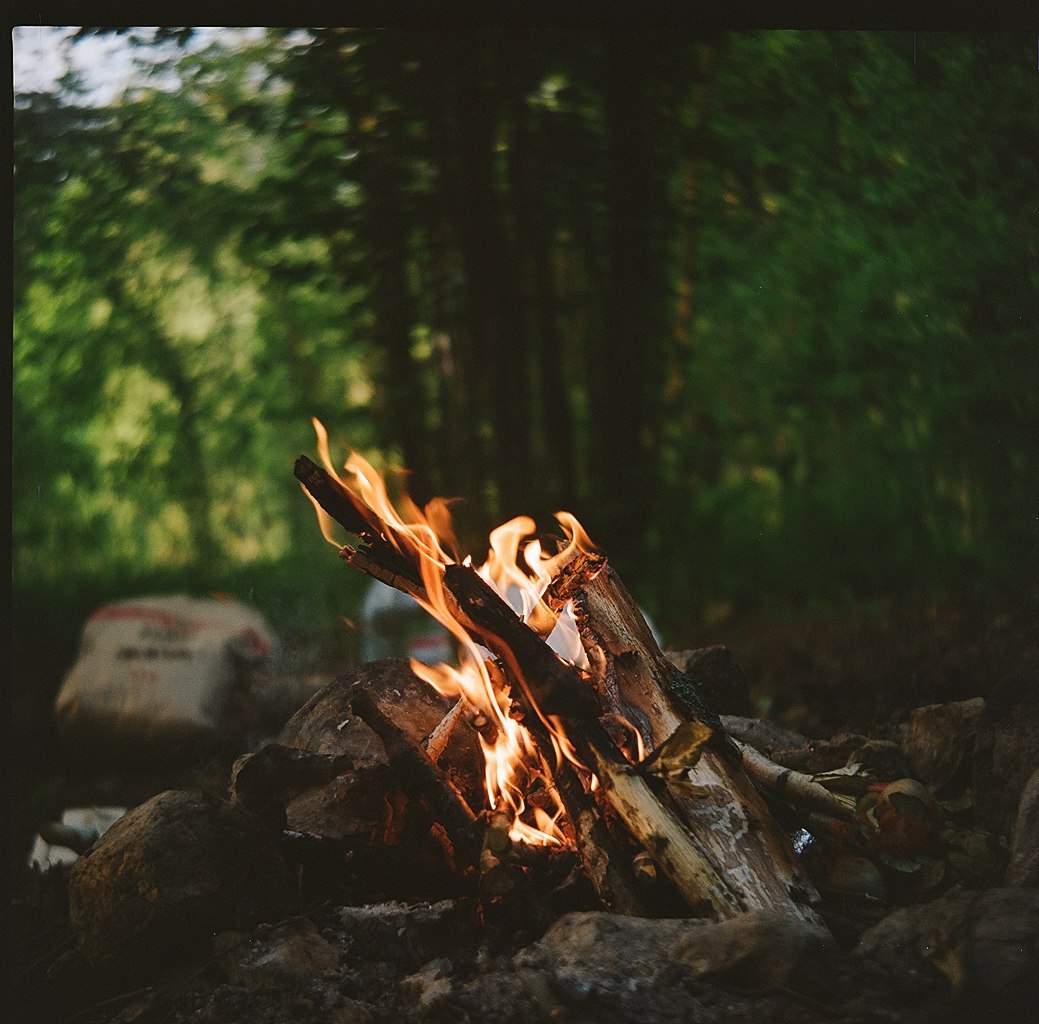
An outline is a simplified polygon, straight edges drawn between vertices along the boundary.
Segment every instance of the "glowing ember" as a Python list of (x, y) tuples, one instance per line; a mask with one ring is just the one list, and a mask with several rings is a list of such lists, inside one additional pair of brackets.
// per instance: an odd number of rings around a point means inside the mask
[[(512, 716), (513, 705), (506, 682), (486, 651), (474, 642), (452, 613), (442, 585), (443, 568), (460, 561), (447, 501), (434, 498), (423, 511), (405, 497), (395, 506), (379, 473), (360, 455), (353, 451), (344, 465), (345, 477), (336, 472), (329, 453), (327, 430), (313, 418), (319, 454), (327, 472), (376, 515), (389, 542), (419, 565), (427, 600), (415, 599), (456, 638), (460, 652), (458, 665), (426, 665), (412, 658), (411, 671), (447, 698), (462, 699), (488, 724), (478, 733), (485, 760), (485, 785), (491, 809), (507, 809), (514, 815), (510, 838), (535, 845), (565, 842), (557, 822), (564, 811), (551, 781), (551, 767), (545, 764), (528, 730)], [(491, 532), (487, 560), (475, 570), (562, 658), (582, 668), (588, 665), (570, 603), (557, 615), (542, 598), (558, 571), (579, 553), (595, 549), (576, 517), (561, 511), (555, 516), (569, 541), (557, 554), (545, 555), (530, 517), (516, 517)], [(559, 721), (535, 708), (551, 737), (557, 764), (564, 758), (581, 767)], [(308, 495), (315, 507), (324, 538), (339, 549), (329, 515)], [(529, 803), (538, 780), (551, 811)]]

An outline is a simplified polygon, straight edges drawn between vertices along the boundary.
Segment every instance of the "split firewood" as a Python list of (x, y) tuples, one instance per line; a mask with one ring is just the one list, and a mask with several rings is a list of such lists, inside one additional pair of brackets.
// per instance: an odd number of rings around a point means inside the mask
[(476, 816), (463, 797), (448, 778), (430, 758), (420, 744), (415, 743), (389, 716), (363, 685), (357, 684), (351, 692), (351, 705), (353, 712), (378, 734), (384, 745), (392, 765), (397, 769), (402, 787), (412, 795), (425, 798), (436, 813), (438, 824), (445, 830), (454, 853), (454, 858), (463, 870), (476, 864), (480, 855), (481, 841)]
[[(564, 566), (548, 590), (547, 601), (556, 611), (570, 600), (599, 694), (609, 710), (627, 719), (640, 732), (651, 761), (653, 753), (669, 742), (677, 748), (671, 768), (663, 777), (664, 784), (690, 830), (703, 844), (706, 859), (718, 873), (725, 876), (749, 908), (784, 908), (808, 921), (818, 921), (809, 904), (819, 899), (787, 839), (739, 762), (743, 753), (726, 734), (719, 717), (705, 704), (695, 684), (663, 655), (635, 602), (604, 556), (581, 554)], [(705, 740), (697, 744), (675, 742), (691, 723), (700, 723)]]
[(452, 708), (441, 721), (436, 728), (427, 738), (424, 745), (427, 756), (435, 764), (439, 761), (440, 757), (449, 744), (454, 729), (466, 708), (466, 701), (460, 697)]
[[(576, 748), (603, 785), (611, 805), (641, 847), (651, 851), (691, 908), (709, 907), (716, 916), (730, 917), (744, 909), (721, 877), (705, 859), (700, 848), (643, 780), (632, 773), (626, 759), (598, 721), (600, 707), (594, 691), (573, 667), (563, 662), (470, 567), (449, 564), (443, 572), (443, 587), (454, 616), (476, 641), (498, 657), (504, 669), (520, 684), (514, 695), (529, 722), (538, 721), (537, 707), (568, 722)], [(302, 456), (296, 462), (296, 476), (330, 516), (367, 543), (366, 551), (344, 546), (340, 554), (352, 565), (420, 600), (429, 601), (418, 568), (407, 563), (370, 516), (358, 508), (358, 502), (324, 470)], [(596, 871), (601, 879), (620, 870), (614, 857)], [(601, 851), (593, 849), (585, 855), (590, 859), (602, 858)]]
[[(724, 919), (757, 907), (784, 908), (815, 922), (815, 914), (799, 901), (812, 895), (808, 882), (802, 879), (785, 838), (771, 822), (762, 801), (732, 755), (736, 769), (722, 770), (720, 751), (697, 757), (701, 768), (691, 793), (665, 782), (665, 793), (658, 793), (647, 775), (636, 772), (599, 720), (604, 711), (592, 680), (610, 683), (609, 674), (587, 676), (558, 657), (470, 566), (449, 563), (442, 571), (443, 599), (452, 616), (475, 641), (491, 652), (518, 686), (512, 694), (528, 723), (542, 715), (558, 717), (582, 761), (598, 777), (605, 799), (641, 848), (648, 852), (692, 910)], [(705, 707), (696, 707), (696, 692), (682, 693), (688, 681), (673, 666), (674, 680), (658, 670), (663, 660), (641, 615), (632, 616), (618, 582), (611, 591), (622, 599), (616, 615), (627, 632), (640, 635), (644, 668), (629, 679), (613, 674), (625, 691), (616, 708), (658, 747), (684, 720), (675, 713), (673, 701), (683, 701), (688, 718), (700, 718), (722, 740), (721, 724)], [(386, 536), (341, 485), (326, 487), (320, 468), (301, 457), (295, 473), (327, 512), (361, 537), (366, 549), (343, 548), (346, 561), (409, 594), (426, 599), (419, 569)], [(764, 831), (764, 842), (747, 844), (752, 828)], [(619, 630), (603, 629), (601, 636), (623, 642)], [(606, 604), (610, 600), (608, 592), (593, 587)], [(604, 652), (598, 661), (609, 668)], [(751, 804), (754, 811), (737, 813)], [(751, 857), (742, 856), (749, 844)]]
[[(598, 720), (599, 708), (592, 689), (573, 667), (562, 662), (537, 634), (522, 622), (482, 579), (464, 566), (447, 566), (444, 584), (457, 606), (458, 616), (523, 684), (515, 696), (525, 708), (527, 721), (536, 721), (535, 705), (546, 714), (556, 714), (575, 727), (567, 731), (584, 762), (600, 781), (610, 805), (640, 846), (652, 854), (692, 910), (725, 918), (747, 909), (722, 877), (707, 860), (695, 838), (686, 831), (665, 803), (652, 791), (647, 780), (636, 774)], [(632, 913), (642, 902), (635, 887), (623, 880), (623, 860), (606, 852), (612, 844), (593, 811), (570, 813), (576, 827), (587, 828), (589, 834), (579, 836), (578, 849), (598, 891), (607, 890), (609, 900), (617, 911)], [(556, 773), (565, 777), (566, 768)]]

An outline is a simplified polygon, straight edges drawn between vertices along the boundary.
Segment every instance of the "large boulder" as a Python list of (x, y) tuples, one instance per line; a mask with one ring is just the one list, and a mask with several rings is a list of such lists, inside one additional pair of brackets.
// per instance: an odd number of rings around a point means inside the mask
[(248, 812), (200, 792), (173, 789), (159, 794), (120, 818), (72, 868), (69, 885), (70, 922), (84, 957), (95, 968), (140, 978), (209, 950), (214, 934), (236, 927), (250, 927), (280, 910), (289, 891), (289, 874), (273, 834)]

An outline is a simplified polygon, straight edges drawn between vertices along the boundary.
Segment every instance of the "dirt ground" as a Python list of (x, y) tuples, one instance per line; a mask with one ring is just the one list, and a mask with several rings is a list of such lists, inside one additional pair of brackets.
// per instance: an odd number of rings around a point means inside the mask
[[(747, 678), (756, 713), (809, 737), (827, 738), (841, 732), (856, 732), (882, 739), (898, 738), (911, 707), (983, 696), (996, 715), (1039, 690), (1039, 589), (988, 603), (937, 603), (921, 608), (859, 604), (841, 609), (774, 617), (759, 614), (693, 626), (668, 646), (688, 648), (727, 644)], [(199, 754), (190, 764), (116, 772), (103, 766), (86, 766), (63, 760), (52, 733), (43, 727), (31, 754), (10, 771), (13, 961), (17, 1019), (45, 1021), (56, 1006), (48, 1006), (47, 969), (73, 942), (67, 922), (67, 873), (59, 870), (43, 875), (29, 870), (25, 860), (38, 822), (55, 818), (63, 807), (93, 803), (135, 805), (162, 790), (175, 787), (195, 787), (224, 796), (236, 744)], [(305, 667), (312, 687), (336, 677), (346, 666), (316, 664)], [(255, 1019), (284, 1019), (285, 1006), (274, 1003)], [(79, 1019), (139, 1019), (106, 1014), (96, 1008)], [(276, 732), (277, 720), (260, 724)], [(195, 1019), (186, 1003), (183, 1019)], [(292, 714), (286, 706), (273, 715)]]

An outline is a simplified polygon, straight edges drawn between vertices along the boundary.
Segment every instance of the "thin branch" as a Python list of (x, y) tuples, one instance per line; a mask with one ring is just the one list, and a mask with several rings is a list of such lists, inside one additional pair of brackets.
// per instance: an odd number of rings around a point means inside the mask
[(763, 788), (793, 803), (843, 821), (853, 821), (855, 816), (854, 802), (835, 794), (808, 775), (775, 763), (752, 746), (730, 737), (740, 753), (744, 769), (752, 780)]

